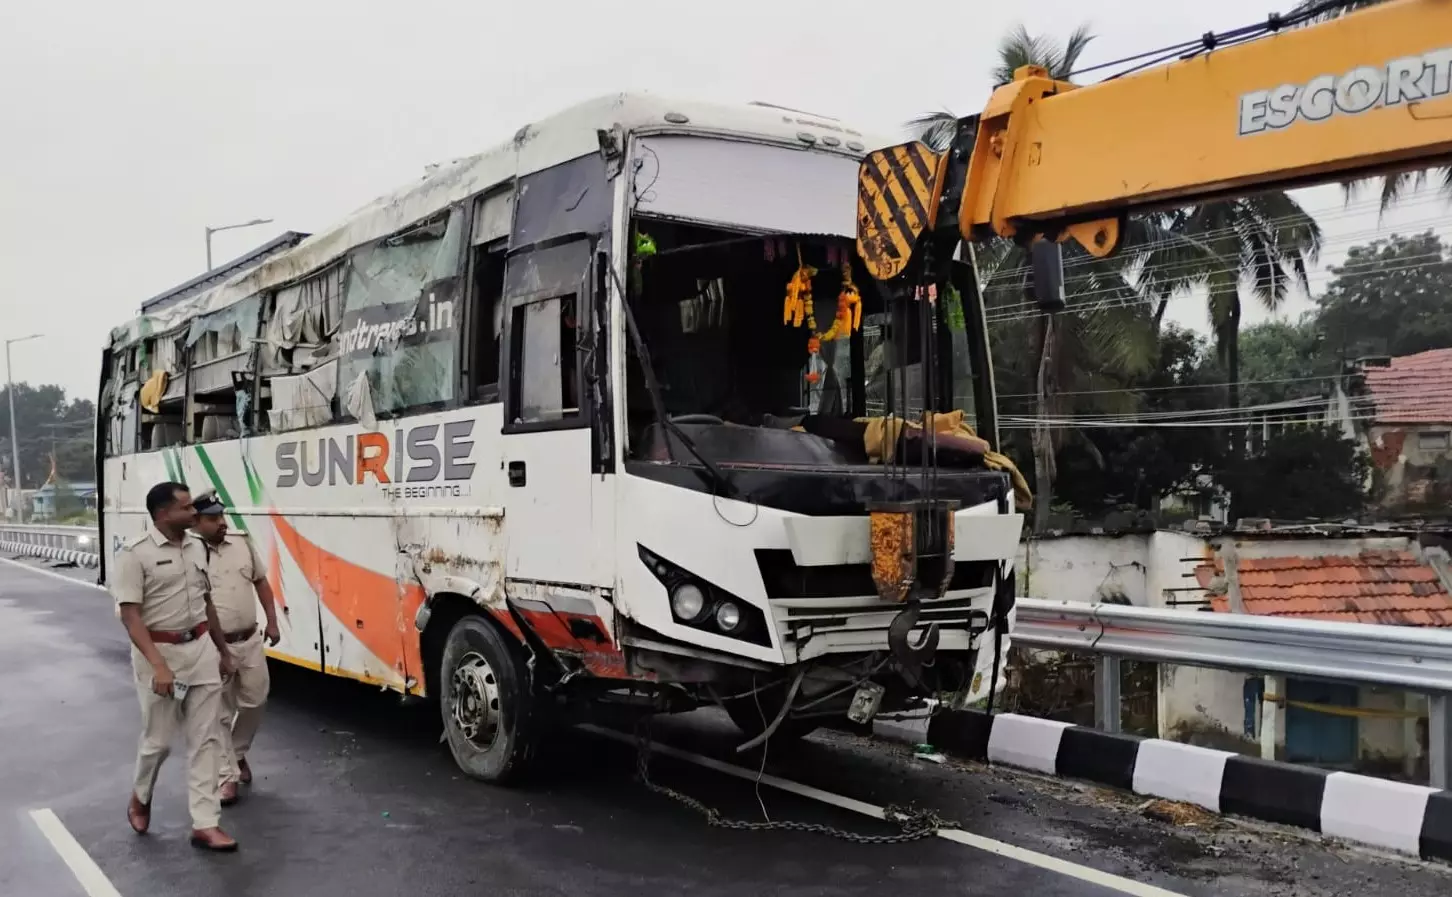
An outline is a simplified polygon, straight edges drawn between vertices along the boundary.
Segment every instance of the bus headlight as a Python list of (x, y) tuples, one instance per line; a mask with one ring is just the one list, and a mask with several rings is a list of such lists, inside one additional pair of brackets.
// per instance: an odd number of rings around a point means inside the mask
[(715, 619), (718, 626), (724, 633), (732, 633), (740, 627), (742, 622), (742, 617), (740, 609), (737, 605), (729, 601), (723, 601), (716, 610)]
[(706, 597), (703, 589), (694, 583), (687, 582), (678, 585), (672, 590), (670, 598), (672, 610), (678, 619), (687, 622), (692, 622), (698, 620), (704, 611), (706, 603)]

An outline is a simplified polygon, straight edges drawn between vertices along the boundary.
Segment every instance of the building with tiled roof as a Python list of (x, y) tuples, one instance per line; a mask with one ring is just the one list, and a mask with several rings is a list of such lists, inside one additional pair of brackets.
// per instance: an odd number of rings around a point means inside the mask
[(1351, 410), (1361, 429), (1373, 466), (1372, 496), (1384, 516), (1452, 517), (1452, 347), (1393, 358), (1381, 366), (1362, 367), (1362, 386)]
[(1227, 573), (1226, 558), (1219, 552), (1195, 569), (1196, 581), (1209, 592), (1212, 611), (1322, 620), (1422, 627), (1452, 627), (1452, 597), (1433, 563), (1419, 557), (1415, 547), (1362, 550), (1356, 543), (1348, 543), (1348, 553), (1306, 555), (1294, 554), (1297, 542), (1259, 543), (1263, 550), (1272, 546), (1287, 553), (1273, 556), (1239, 557), (1231, 562), (1233, 576)]
[(1386, 367), (1367, 367), (1362, 372), (1374, 419), (1378, 424), (1417, 424), (1426, 423), (1452, 425), (1452, 347), (1392, 358)]

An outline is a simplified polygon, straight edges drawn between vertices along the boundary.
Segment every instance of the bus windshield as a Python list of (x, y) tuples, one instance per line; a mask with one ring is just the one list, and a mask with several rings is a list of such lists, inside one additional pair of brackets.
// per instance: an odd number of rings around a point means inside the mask
[[(923, 363), (909, 352), (897, 351), (881, 290), (861, 267), (850, 238), (818, 234), (758, 235), (638, 216), (632, 226), (633, 254), (629, 300), (657, 382), (660, 412), (687, 432), (717, 462), (783, 465), (868, 463), (860, 447), (862, 418), (922, 411)], [(627, 376), (627, 414), (634, 457), (665, 461), (667, 441), (645, 373), (632, 351)], [(789, 284), (804, 271), (811, 284), (811, 314), (799, 323), (786, 310)], [(940, 366), (971, 368), (953, 352), (938, 357)], [(952, 406), (971, 411), (971, 384)], [(918, 334), (905, 332), (896, 342), (916, 346)], [(839, 306), (844, 307), (851, 327), (838, 322)], [(827, 440), (800, 439), (801, 431)]]

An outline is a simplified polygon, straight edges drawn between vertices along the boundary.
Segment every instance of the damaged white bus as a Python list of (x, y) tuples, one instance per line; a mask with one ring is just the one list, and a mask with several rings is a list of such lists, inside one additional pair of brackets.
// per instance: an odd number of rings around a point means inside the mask
[(233, 526), (255, 539), (284, 612), (275, 659), (437, 700), (453, 757), (468, 775), (501, 783), (521, 772), (548, 723), (605, 700), (660, 713), (721, 704), (751, 741), (799, 736), (830, 720), (907, 712), (933, 699), (960, 705), (982, 700), (1001, 679), (1014, 605), (1012, 560), (1022, 525), (1022, 480), (970, 430), (996, 437), (983, 312), (971, 266), (959, 262), (942, 302), (891, 295), (865, 272), (854, 248), (857, 164), (875, 141), (830, 119), (764, 105), (724, 107), (613, 95), (522, 129), (505, 145), (449, 164), (212, 289), (114, 329), (105, 356), (97, 427), (105, 560), (147, 524), (143, 495), (159, 480), (181, 480), (224, 499)]

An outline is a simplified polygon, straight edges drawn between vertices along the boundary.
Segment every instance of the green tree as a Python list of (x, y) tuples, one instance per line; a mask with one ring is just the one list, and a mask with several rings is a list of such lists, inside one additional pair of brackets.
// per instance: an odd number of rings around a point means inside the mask
[(1205, 247), (1210, 256), (1202, 267), (1187, 267), (1178, 272), (1177, 280), (1201, 285), (1208, 290), (1209, 317), (1214, 331), (1216, 347), (1226, 372), (1228, 406), (1240, 407), (1240, 328), (1245, 294), (1276, 311), (1295, 285), (1307, 288), (1306, 266), (1318, 257), (1322, 238), (1318, 223), (1285, 192), (1272, 192), (1211, 203), (1186, 210), (1172, 224), (1177, 233)]
[[(1443, 166), (1429, 169), (1398, 173), (1381, 177), (1372, 182), (1354, 181), (1344, 185), (1349, 201), (1365, 183), (1379, 183), (1380, 209), (1384, 212), (1406, 194), (1419, 190), (1435, 178), (1440, 182), (1440, 191), (1452, 198), (1452, 167)], [(1335, 7), (1322, 12), (1311, 21), (1315, 23), (1330, 21), (1355, 11), (1376, 5), (1385, 0), (1349, 0)], [(1323, 0), (1303, 0), (1294, 8), (1294, 12), (1303, 12), (1323, 5)]]
[[(1034, 415), (1040, 422), (1069, 411), (1077, 404), (1060, 395), (1096, 375), (1105, 383), (1123, 383), (1148, 369), (1154, 361), (1154, 347), (1147, 309), (1138, 290), (1125, 276), (1127, 257), (1096, 259), (1073, 243), (1065, 247), (1066, 294), (1077, 313), (1060, 316), (1039, 313), (1025, 300), (1028, 269), (1028, 253), (1012, 242), (999, 239), (978, 253), (980, 281), (995, 329), (993, 344), (995, 372), (1001, 390), (1032, 390)], [(1011, 79), (1013, 71), (1024, 65), (1043, 65), (1056, 78), (1067, 78), (1093, 37), (1087, 26), (1081, 26), (1062, 44), (1019, 27), (1000, 43), (998, 63), (990, 74), (1000, 83)], [(1029, 446), (1015, 445), (1021, 458), (1026, 447), (1033, 457), (1036, 527), (1045, 527), (1051, 505), (1056, 450), (1067, 438), (1083, 440), (1081, 435), (1040, 424), (1029, 429)], [(929, 144), (941, 150), (949, 144), (956, 129), (956, 118), (950, 113), (930, 113), (911, 122)]]
[(62, 522), (73, 519), (83, 514), (85, 510), (84, 503), (68, 482), (62, 479), (53, 481), (54, 492), (52, 501), (55, 521)]
[[(15, 384), (16, 433), (19, 449), (23, 489), (39, 488), (50, 474), (50, 453), (55, 450), (61, 474), (77, 481), (94, 480), (93, 440), (94, 406), (88, 399), (69, 400), (62, 387), (51, 384), (35, 387), (23, 382)], [(8, 482), (11, 476), (12, 456), (10, 441), (9, 397), (6, 389), (0, 389), (0, 470), (4, 471)]]
[(1244, 382), (1244, 398), (1247, 405), (1256, 405), (1325, 394), (1332, 378), (1338, 373), (1340, 366), (1337, 357), (1329, 354), (1315, 314), (1309, 314), (1296, 321), (1268, 321), (1246, 328), (1240, 338), (1241, 371)]
[[(1034, 382), (1039, 420), (1048, 419), (1063, 406), (1054, 397), (1080, 380), (1088, 354), (1106, 375), (1132, 378), (1154, 361), (1153, 335), (1157, 332), (1169, 296), (1194, 285), (1207, 288), (1217, 347), (1226, 363), (1231, 405), (1238, 405), (1239, 333), (1243, 289), (1273, 309), (1285, 298), (1294, 282), (1306, 283), (1306, 266), (1318, 252), (1321, 234), (1315, 222), (1285, 193), (1270, 193), (1139, 217), (1130, 222), (1121, 251), (1112, 259), (1096, 259), (1072, 243), (1065, 248), (1066, 293), (1075, 313), (1061, 316), (1040, 316), (1032, 343), (1037, 361)], [(1000, 42), (998, 62), (991, 74), (998, 83), (1007, 83), (1023, 65), (1040, 65), (1056, 80), (1069, 80), (1094, 34), (1082, 24), (1062, 44), (1018, 26)], [(1019, 288), (1026, 268), (1025, 253), (1016, 245), (1001, 243), (983, 254), (994, 261), (987, 276), (980, 271), (986, 290)], [(1045, 522), (1053, 473), (1055, 437), (1051, 428), (1041, 425), (1034, 430), (1034, 463), (1040, 526)], [(951, 113), (930, 113), (912, 121), (926, 142), (942, 150), (956, 130)], [(996, 318), (1000, 326), (1015, 316), (1003, 313)], [(1010, 344), (1020, 348), (1028, 342), (1021, 335)], [(1022, 298), (1001, 305), (1023, 308)]]
[[(1198, 474), (1220, 468), (1223, 461), (1224, 441), (1206, 438), (1203, 430), (1192, 428), (1141, 426), (1112, 427), (1103, 426), (1084, 429), (1085, 440), (1067, 442), (1056, 456), (1061, 473), (1060, 498), (1082, 515), (1095, 518), (1109, 511), (1129, 507), (1146, 511), (1157, 510), (1162, 499), (1176, 490), (1198, 487)], [(1205, 363), (1213, 350), (1202, 336), (1170, 324), (1159, 334), (1157, 364), (1129, 384), (1124, 395), (1132, 398), (1135, 407), (1128, 409), (1149, 416), (1199, 410), (1220, 402), (1218, 367)]]
[(1345, 439), (1333, 428), (1309, 427), (1288, 427), (1275, 435), (1256, 451), (1243, 457), (1231, 458), (1216, 480), (1230, 491), (1237, 517), (1262, 517), (1285, 520), (1337, 519), (1360, 513), (1365, 503), (1365, 485), (1370, 469), (1370, 461), (1355, 443)]
[(1430, 349), (1452, 346), (1452, 310), (1445, 298), (1452, 293), (1452, 262), (1440, 237), (1430, 230), (1414, 236), (1393, 235), (1351, 248), (1343, 264), (1329, 269), (1332, 276), (1324, 293), (1318, 297), (1317, 325), (1324, 335), (1327, 351), (1352, 359), (1368, 354), (1405, 355)]

